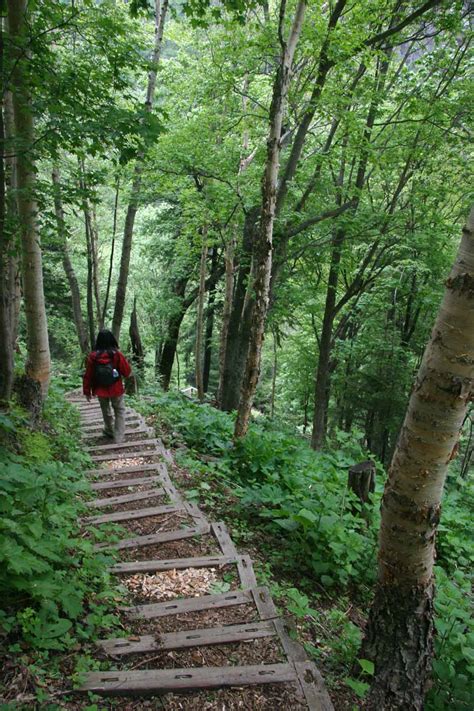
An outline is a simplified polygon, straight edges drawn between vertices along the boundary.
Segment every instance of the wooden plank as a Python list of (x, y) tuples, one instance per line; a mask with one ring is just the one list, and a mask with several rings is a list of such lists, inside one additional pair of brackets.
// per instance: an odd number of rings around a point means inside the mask
[(156, 497), (161, 497), (165, 496), (165, 491), (161, 488), (155, 488), (144, 491), (122, 495), (93, 500), (94, 501), (87, 502), (87, 506), (91, 508), (98, 508), (148, 499)]
[[(104, 427), (103, 419), (98, 419), (97, 422), (89, 424), (81, 423), (81, 429), (87, 434), (89, 434), (98, 431)], [(129, 427), (133, 425), (140, 425), (145, 426), (145, 422), (142, 418), (129, 416), (126, 420), (126, 423)], [(129, 431), (134, 432), (138, 431), (137, 430), (137, 426)]]
[[(103, 421), (103, 417), (101, 411), (97, 410), (98, 411), (92, 411), (89, 413), (85, 413), (80, 415), (82, 424), (87, 425), (97, 422)], [(126, 420), (132, 418), (137, 419), (141, 419), (140, 415), (139, 415), (131, 410), (127, 409), (124, 414)]]
[(256, 587), (251, 590), (254, 602), (257, 609), (262, 620), (266, 620), (273, 619), (278, 617), (278, 613), (269, 591), (267, 587)]
[(297, 674), (298, 681), (302, 689), (307, 704), (310, 711), (334, 711), (334, 707), (324, 684), (323, 678), (313, 663), (307, 661), (305, 662), (295, 662), (293, 665)]
[[(139, 427), (133, 429), (127, 428), (124, 432), (124, 436), (126, 437), (130, 435), (147, 435), (145, 436), (153, 435), (149, 428)], [(105, 437), (102, 432), (103, 426), (97, 428), (97, 431), (92, 431), (87, 433), (83, 433), (81, 438), (88, 442), (90, 438), (97, 437)], [(143, 441), (141, 440), (133, 440), (133, 442)], [(141, 439), (147, 439), (145, 437)]]
[[(207, 524), (207, 519), (203, 513), (200, 510), (195, 503), (192, 503), (188, 501), (181, 499), (183, 501), (183, 505), (185, 509), (194, 520), (200, 521)], [(180, 496), (179, 494), (178, 492), (178, 496)]]
[(204, 595), (199, 597), (187, 598), (158, 603), (151, 603), (123, 609), (131, 619), (153, 619), (167, 616), (207, 610), (218, 609), (245, 604), (252, 602), (252, 595), (250, 590), (238, 590), (232, 592)]
[[(89, 428), (103, 424), (103, 418), (101, 414), (100, 415), (81, 418), (81, 426), (84, 428)], [(145, 423), (142, 417), (132, 412), (127, 412), (124, 416), (125, 422), (129, 423), (133, 421), (139, 421)]]
[(161, 559), (142, 561), (134, 561), (115, 564), (109, 569), (114, 573), (132, 573), (158, 571), (165, 571), (179, 569), (209, 567), (222, 567), (234, 563), (236, 558), (227, 556), (204, 556), (202, 557), (179, 558), (171, 559)]
[(116, 522), (120, 521), (135, 520), (141, 518), (173, 513), (183, 512), (185, 510), (173, 505), (162, 505), (164, 506), (145, 508), (137, 510), (117, 512), (89, 517), (83, 519), (83, 523), (90, 525), (94, 525), (102, 523)]
[(161, 483), (161, 477), (157, 476), (148, 476), (146, 477), (140, 477), (133, 479), (109, 480), (109, 481), (94, 483), (90, 484), (91, 489), (97, 491), (119, 488), (126, 487), (131, 487), (150, 483), (151, 484), (157, 483), (159, 480)]
[(140, 450), (133, 452), (110, 452), (109, 454), (97, 456), (92, 456), (91, 458), (93, 462), (97, 462), (118, 459), (127, 459), (139, 457), (154, 457), (163, 456), (155, 449), (151, 449), (142, 451)]
[(113, 468), (107, 467), (85, 470), (84, 474), (89, 476), (96, 475), (101, 475), (103, 474), (108, 475), (111, 473), (128, 473), (150, 471), (159, 471), (159, 463), (150, 463), (148, 464), (144, 464), (121, 467), (117, 468)]
[[(182, 499), (180, 495), (173, 485), (170, 486), (168, 483), (163, 483), (163, 489), (166, 494), (170, 499), (172, 501), (176, 504), (183, 505)], [(163, 481), (160, 475), (160, 481), (163, 482)]]
[(289, 664), (269, 664), (265, 665), (233, 666), (171, 669), (161, 669), (97, 672), (91, 672), (86, 675), (85, 683), (77, 690), (83, 692), (91, 692), (104, 695), (131, 695), (158, 694), (196, 689), (206, 689), (232, 686), (257, 685), (268, 683), (295, 682), (297, 678), (295, 667)]
[(216, 523), (212, 523), (211, 526), (212, 531), (218, 542), (224, 555), (232, 556), (236, 557), (238, 555), (234, 544), (229, 535), (226, 527), (223, 522), (218, 522)]
[(252, 562), (250, 556), (246, 555), (237, 557), (237, 563), (238, 571), (241, 583), (244, 588), (253, 588), (257, 587), (257, 582), (256, 580)]
[(294, 627), (289, 620), (279, 618), (272, 620), (278, 636), (281, 642), (289, 661), (296, 662), (304, 662), (309, 661), (303, 646), (289, 635), (294, 631)]
[[(131, 447), (137, 445), (155, 445), (160, 441), (156, 439), (142, 439), (137, 441), (127, 442), (114, 443), (99, 445), (95, 445), (84, 447), (85, 451), (90, 452), (96, 450), (105, 451), (114, 449), (121, 449)], [(154, 449), (157, 449), (156, 445)]]
[(184, 539), (208, 533), (211, 526), (199, 525), (201, 526), (187, 527), (170, 531), (165, 531), (143, 536), (139, 536), (127, 539), (123, 539), (114, 544), (104, 543), (97, 544), (95, 548), (100, 549), (104, 548), (118, 550), (139, 547), (161, 543)]
[(112, 638), (98, 641), (97, 645), (107, 654), (111, 656), (119, 656), (161, 650), (183, 649), (198, 646), (207, 646), (255, 639), (272, 636), (276, 634), (274, 626), (271, 622), (251, 622), (251, 623), (222, 626), (210, 628), (203, 628), (177, 632), (152, 635), (143, 635), (138, 638)]

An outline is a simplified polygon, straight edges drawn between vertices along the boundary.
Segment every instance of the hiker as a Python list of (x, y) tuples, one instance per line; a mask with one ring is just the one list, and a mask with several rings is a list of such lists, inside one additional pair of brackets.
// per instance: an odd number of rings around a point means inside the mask
[[(98, 333), (94, 351), (89, 354), (85, 373), (83, 379), (83, 392), (89, 402), (92, 396), (98, 396), (104, 422), (104, 435), (112, 439), (117, 443), (123, 441), (125, 429), (125, 414), (123, 377), (128, 378), (131, 374), (130, 364), (119, 350), (117, 341), (111, 331), (104, 329)], [(115, 423), (112, 412), (112, 407), (115, 415)]]

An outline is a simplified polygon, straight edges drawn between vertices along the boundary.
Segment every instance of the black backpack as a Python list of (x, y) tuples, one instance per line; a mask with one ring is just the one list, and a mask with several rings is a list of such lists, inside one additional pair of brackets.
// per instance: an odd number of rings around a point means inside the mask
[(120, 375), (113, 364), (113, 356), (111, 356), (112, 360), (107, 363), (103, 363), (95, 362), (94, 367), (94, 381), (95, 385), (106, 387), (113, 385), (120, 377)]

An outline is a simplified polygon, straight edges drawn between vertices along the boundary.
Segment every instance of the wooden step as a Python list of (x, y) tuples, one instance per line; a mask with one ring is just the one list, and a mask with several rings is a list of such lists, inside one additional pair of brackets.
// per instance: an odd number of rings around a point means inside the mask
[(109, 475), (112, 473), (129, 473), (151, 471), (159, 471), (160, 463), (147, 463), (149, 464), (144, 464), (127, 466), (118, 468), (109, 468), (107, 467), (85, 470), (84, 474), (88, 476), (97, 475)]
[(163, 481), (160, 476), (148, 476), (146, 477), (139, 477), (135, 479), (110, 480), (108, 481), (90, 484), (91, 490), (98, 491), (126, 487), (131, 487), (150, 483), (151, 484)]
[[(154, 431), (147, 427), (139, 427), (135, 428), (126, 428), (124, 432), (124, 436), (134, 435), (138, 434), (143, 435), (155, 435)], [(102, 436), (103, 422), (102, 425), (97, 427), (97, 433), (93, 432), (83, 433), (82, 439), (86, 441), (93, 437)]]
[[(85, 423), (81, 423), (81, 428), (84, 434), (88, 435), (103, 428), (104, 426), (103, 418), (98, 418), (96, 421), (89, 424)], [(144, 420), (139, 416), (134, 416), (130, 415), (126, 417), (126, 425), (133, 425), (135, 424), (144, 426), (146, 424)], [(138, 428), (134, 428), (130, 431), (136, 432)]]
[(139, 457), (161, 457), (162, 455), (156, 448), (154, 449), (144, 450), (140, 450), (133, 452), (111, 452), (105, 455), (93, 456), (91, 458), (93, 462), (97, 462), (118, 459), (129, 459)]
[(143, 635), (138, 638), (114, 638), (98, 641), (97, 645), (108, 655), (113, 656), (151, 652), (151, 651), (181, 649), (197, 646), (205, 646), (243, 641), (276, 635), (275, 627), (271, 621), (265, 621), (197, 629), (180, 632), (165, 633), (153, 635)]
[(255, 575), (251, 558), (247, 555), (239, 555), (236, 559), (239, 576), (242, 584), (242, 587), (247, 588), (253, 588), (257, 587), (257, 583)]
[(253, 591), (249, 590), (237, 590), (232, 592), (204, 595), (199, 597), (185, 598), (157, 603), (151, 603), (124, 608), (121, 609), (131, 619), (152, 619), (174, 615), (217, 609), (251, 603), (253, 602)]
[(160, 496), (161, 497), (165, 496), (165, 491), (161, 487), (144, 491), (111, 497), (108, 497), (87, 502), (87, 506), (91, 508), (99, 508), (136, 501), (144, 500)]
[(112, 544), (104, 543), (97, 544), (96, 548), (101, 549), (105, 548), (109, 549), (120, 550), (129, 548), (142, 547), (150, 545), (174, 541), (193, 537), (209, 533), (210, 529), (210, 524), (205, 525), (201, 525), (168, 531), (165, 531), (143, 536), (138, 536), (134, 538), (124, 539)]
[(294, 664), (281, 663), (279, 664), (191, 668), (173, 669), (162, 669), (98, 672), (91, 672), (86, 675), (85, 683), (80, 687), (79, 692), (91, 692), (104, 695), (124, 696), (128, 695), (161, 694), (170, 692), (187, 691), (197, 689), (207, 689), (231, 686), (256, 685), (269, 683), (294, 682), (298, 680)]
[(161, 441), (157, 439), (141, 439), (141, 440), (129, 442), (113, 443), (99, 445), (95, 445), (84, 447), (85, 451), (90, 452), (96, 450), (104, 451), (108, 450), (117, 449), (121, 449), (134, 446), (143, 445), (155, 445), (161, 443)]
[(109, 569), (114, 573), (136, 573), (160, 571), (165, 571), (177, 569), (212, 567), (222, 567), (236, 562), (236, 558), (231, 556), (205, 556), (201, 557), (180, 558), (170, 559), (163, 559), (140, 561), (134, 561), (115, 564)]
[(174, 513), (186, 513), (186, 509), (173, 505), (165, 505), (157, 507), (152, 507), (135, 510), (118, 512), (88, 517), (83, 519), (83, 523), (89, 525), (96, 525), (102, 523), (117, 522), (121, 521), (134, 520), (141, 518)]
[[(81, 418), (81, 426), (86, 430), (102, 424), (103, 422), (103, 417), (101, 413), (96, 414), (91, 414), (91, 416)], [(127, 411), (124, 416), (125, 422), (128, 423), (135, 421), (139, 421), (145, 423), (142, 417), (130, 411)]]

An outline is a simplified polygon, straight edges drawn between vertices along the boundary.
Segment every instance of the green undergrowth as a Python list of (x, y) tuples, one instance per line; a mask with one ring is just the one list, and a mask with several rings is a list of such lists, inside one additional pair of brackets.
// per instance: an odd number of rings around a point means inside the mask
[(87, 646), (102, 631), (115, 625), (117, 621), (113, 613), (117, 593), (107, 569), (113, 559), (92, 549), (96, 540), (81, 536), (79, 519), (85, 512), (84, 500), (92, 495), (83, 471), (91, 466), (91, 459), (81, 450), (78, 412), (65, 401), (60, 389), (53, 383), (46, 402), (43, 420), (39, 428), (32, 431), (25, 413), (15, 405), (0, 415), (0, 652), (4, 660), (15, 660), (11, 672), (6, 673), (4, 687), (0, 686), (0, 699), (10, 699), (8, 685), (15, 686), (15, 675), (19, 669), (27, 670), (35, 691), (38, 709), (49, 696), (49, 687), (61, 676), (60, 667), (66, 657), (73, 655), (73, 665), (69, 662), (68, 671), (74, 679), (74, 669), (87, 667)]
[[(233, 416), (194, 402), (176, 393), (153, 392), (135, 401), (136, 408), (153, 417), (158, 428), (172, 446), (187, 445), (176, 453), (177, 463), (193, 475), (186, 495), (230, 523), (234, 539), (261, 553), (257, 569), (260, 581), (269, 585), (276, 599), (299, 619), (308, 652), (322, 664), (329, 684), (340, 685), (341, 677), (357, 697), (363, 697), (370, 679), (370, 661), (357, 659), (364, 619), (370, 604), (371, 589), (375, 579), (380, 500), (385, 478), (383, 468), (377, 464), (376, 490), (369, 506), (363, 512), (347, 486), (348, 467), (371, 456), (358, 444), (358, 434), (336, 433), (326, 452), (312, 452), (307, 442), (283, 425), (261, 418), (251, 425), (248, 435), (234, 446), (232, 442)], [(443, 505), (443, 515), (438, 537), (435, 658), (433, 685), (427, 699), (427, 710), (472, 708), (472, 688), (468, 685), (474, 671), (474, 629), (470, 612), (471, 603), (469, 574), (474, 560), (470, 535), (474, 498), (473, 485), (452, 476), (448, 479)], [(359, 666), (360, 676), (350, 671)]]

